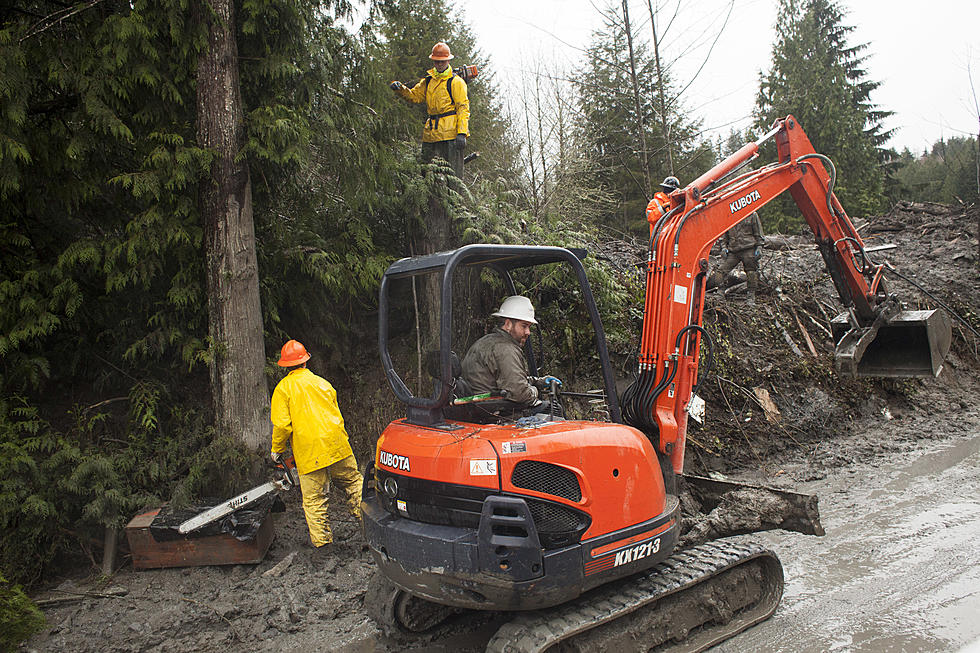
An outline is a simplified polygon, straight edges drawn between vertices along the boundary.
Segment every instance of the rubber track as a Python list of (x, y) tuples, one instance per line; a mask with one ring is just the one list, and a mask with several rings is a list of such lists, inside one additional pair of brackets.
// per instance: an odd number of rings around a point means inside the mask
[[(624, 580), (600, 587), (573, 601), (548, 609), (522, 615), (500, 627), (487, 645), (486, 653), (540, 653), (561, 641), (631, 613), (641, 607), (695, 586), (699, 583), (757, 557), (770, 557), (779, 562), (774, 552), (759, 544), (713, 541), (676, 552), (653, 568)], [(692, 653), (703, 650), (770, 616), (775, 609), (774, 604), (771, 611), (751, 621), (739, 623), (738, 629), (690, 649), (682, 642), (670, 650)], [(782, 579), (780, 574), (776, 605), (781, 595)]]

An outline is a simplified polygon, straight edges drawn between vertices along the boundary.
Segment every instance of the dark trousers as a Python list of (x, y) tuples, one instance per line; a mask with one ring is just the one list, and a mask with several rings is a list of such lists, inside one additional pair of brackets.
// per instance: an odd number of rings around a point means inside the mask
[(438, 156), (446, 160), (451, 166), (457, 177), (462, 178), (463, 164), (463, 148), (458, 148), (454, 139), (436, 142), (423, 142), (421, 151), (423, 163), (430, 163), (434, 157)]
[(718, 266), (709, 277), (706, 285), (708, 289), (719, 286), (723, 287), (729, 285), (726, 281), (729, 274), (741, 263), (746, 273), (748, 290), (753, 293), (758, 287), (758, 279), (759, 259), (755, 255), (755, 248), (750, 248), (733, 252), (729, 251)]

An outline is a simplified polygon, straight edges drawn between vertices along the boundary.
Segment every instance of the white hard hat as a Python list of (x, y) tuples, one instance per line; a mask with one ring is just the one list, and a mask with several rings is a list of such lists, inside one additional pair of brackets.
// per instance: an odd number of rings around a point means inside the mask
[(507, 297), (502, 303), (500, 309), (496, 312), (492, 314), (492, 316), (524, 321), (534, 324), (538, 324), (534, 317), (534, 308), (531, 302), (527, 297), (517, 295)]

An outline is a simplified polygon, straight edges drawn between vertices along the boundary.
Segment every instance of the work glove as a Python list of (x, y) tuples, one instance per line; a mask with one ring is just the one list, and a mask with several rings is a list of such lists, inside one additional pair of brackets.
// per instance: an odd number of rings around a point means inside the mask
[(276, 464), (281, 464), (283, 459), (283, 453), (279, 452), (272, 452), (271, 457), (272, 461)]
[(400, 90), (403, 86), (401, 82), (399, 81), (392, 81), (390, 85), (391, 89), (396, 91)]
[(554, 376), (549, 375), (542, 377), (534, 377), (534, 385), (542, 389), (546, 389), (550, 388), (552, 381), (556, 382), (557, 386), (560, 387), (563, 385), (561, 380)]
[(455, 138), (455, 144), (458, 149), (464, 149), (466, 145), (466, 135), (462, 133), (458, 133)]

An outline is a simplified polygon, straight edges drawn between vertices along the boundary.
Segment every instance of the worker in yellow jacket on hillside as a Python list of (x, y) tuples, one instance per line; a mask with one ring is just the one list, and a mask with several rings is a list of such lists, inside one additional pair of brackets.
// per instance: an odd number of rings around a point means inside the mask
[(434, 66), (412, 89), (397, 81), (391, 82), (391, 88), (408, 100), (415, 103), (425, 102), (428, 114), (424, 124), (422, 139), (422, 161), (428, 164), (436, 154), (449, 162), (457, 176), (461, 177), (470, 115), (467, 85), (463, 78), (455, 74), (449, 63), (453, 56), (448, 45), (439, 41), (433, 47), (429, 58), (434, 61)]
[(271, 420), (273, 424), (272, 447), (272, 460), (279, 463), (290, 439), (298, 473), (304, 510), (312, 544), (318, 548), (332, 542), (333, 538), (327, 514), (329, 485), (332, 478), (346, 494), (349, 512), (359, 519), (362, 481), (344, 425), (344, 420), (338, 405), (336, 392), (331, 384), (308, 369), (306, 364), (310, 357), (304, 346), (296, 340), (290, 340), (282, 347), (278, 365), (290, 369), (286, 377), (277, 384), (271, 400)]

